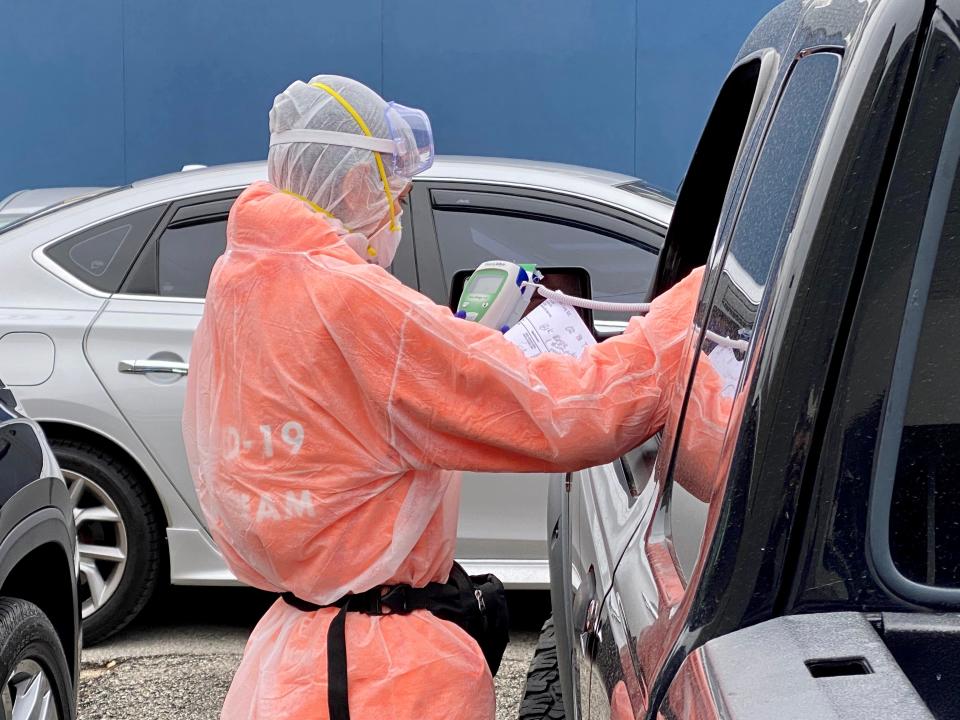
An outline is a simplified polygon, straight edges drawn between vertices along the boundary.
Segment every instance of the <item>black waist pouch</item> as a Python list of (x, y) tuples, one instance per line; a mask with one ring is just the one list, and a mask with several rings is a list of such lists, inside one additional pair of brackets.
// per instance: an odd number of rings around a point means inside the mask
[(345, 632), (346, 614), (352, 611), (372, 615), (407, 614), (415, 610), (427, 610), (439, 618), (457, 624), (476, 640), (482, 651), (492, 674), (496, 675), (509, 640), (509, 616), (504, 585), (492, 574), (470, 576), (455, 562), (447, 584), (431, 583), (423, 588), (413, 588), (408, 585), (378, 586), (362, 593), (349, 595), (327, 606), (322, 606), (302, 600), (291, 593), (284, 593), (282, 597), (290, 605), (308, 613), (324, 607), (338, 607), (340, 611), (329, 626), (327, 641), (328, 683), (328, 707), (331, 720), (349, 720), (348, 687)]
[(492, 574), (469, 576), (461, 566), (455, 562), (447, 584), (439, 585), (439, 592), (431, 593), (430, 606), (425, 608), (441, 619), (456, 623), (475, 639), (483, 652), (492, 674), (496, 675), (509, 639), (509, 615), (504, 587), (501, 581)]

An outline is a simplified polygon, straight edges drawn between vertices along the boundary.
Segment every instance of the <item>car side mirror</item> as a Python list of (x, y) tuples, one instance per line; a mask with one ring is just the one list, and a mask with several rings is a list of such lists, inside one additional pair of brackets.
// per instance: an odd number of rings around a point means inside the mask
[[(586, 299), (591, 299), (592, 295), (589, 272), (585, 268), (577, 267), (546, 267), (537, 269), (544, 275), (540, 284), (548, 289), (561, 291), (565, 294)], [(474, 270), (468, 269), (456, 271), (452, 279), (450, 288), (449, 305), (451, 311), (456, 312), (464, 287)], [(592, 311), (586, 309), (576, 308), (585, 324), (595, 332)], [(545, 300), (543, 296), (535, 294), (523, 315), (529, 313)]]

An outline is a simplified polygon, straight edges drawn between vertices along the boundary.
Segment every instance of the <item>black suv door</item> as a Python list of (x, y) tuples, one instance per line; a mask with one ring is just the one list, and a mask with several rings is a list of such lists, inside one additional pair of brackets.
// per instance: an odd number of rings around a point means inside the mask
[[(613, 463), (572, 473), (565, 485), (551, 487), (548, 516), (551, 520), (551, 587), (558, 665), (567, 717), (577, 717), (588, 704), (592, 669), (600, 670), (602, 663), (593, 661), (597, 650), (594, 633), (603, 599), (612, 586), (613, 573), (624, 551), (642, 523), (648, 521), (657, 500), (660, 484), (651, 481), (662, 441), (660, 433)], [(762, 132), (769, 97), (775, 88), (780, 57), (771, 49), (760, 49), (743, 57), (729, 74), (715, 104), (687, 175), (659, 265), (655, 289), (661, 292), (696, 266), (703, 265), (718, 230), (723, 208), (737, 198), (737, 191), (747, 173), (738, 167), (738, 157), (746, 156)], [(641, 288), (647, 280), (641, 271), (635, 280)]]
[[(652, 505), (642, 526), (645, 542), (632, 541), (618, 566), (612, 590), (607, 596), (603, 621), (609, 629), (608, 637), (622, 637), (625, 647), (616, 652), (624, 683), (622, 691), (613, 684), (614, 702), (628, 699), (627, 677), (640, 678), (637, 697), (643, 697), (643, 684), (648, 687), (671, 630), (671, 619), (680, 607), (698, 565), (702, 549), (709, 544), (711, 498), (723, 494), (721, 457), (726, 434), (736, 435), (740, 418), (734, 409), (744, 398), (748, 361), (768, 278), (792, 228), (801, 188), (832, 96), (841, 61), (838, 53), (824, 51), (797, 60), (773, 115), (719, 271), (712, 276), (714, 287), (705, 322), (706, 332), (696, 337), (696, 349), (692, 354), (693, 374), (686, 401), (673, 409), (677, 424), (666, 432), (654, 480), (662, 488), (659, 503)], [(591, 692), (589, 717), (609, 717), (610, 710), (598, 703), (603, 695)], [(601, 676), (596, 681), (608, 683), (610, 670), (603, 666), (605, 655), (599, 655)]]
[[(586, 632), (590, 639), (585, 654), (591, 669), (586, 714), (590, 718), (655, 717), (675, 672), (689, 652), (704, 642), (782, 613), (797, 555), (797, 513), (806, 509), (805, 479), (815, 466), (826, 413), (820, 410), (836, 368), (836, 344), (845, 328), (844, 309), (857, 277), (864, 239), (872, 237), (906, 105), (904, 92), (917, 68), (916, 32), (925, 23), (923, 3), (893, 2), (866, 7), (853, 1), (825, 4), (785, 4), (754, 32), (743, 53), (772, 46), (783, 60), (757, 142), (741, 153), (733, 198), (726, 203), (712, 250), (700, 307), (684, 363), (690, 372), (675, 396), (652, 481), (655, 497), (622, 555), (613, 559), (614, 578)], [(694, 717), (695, 698), (687, 697), (686, 714), (668, 713), (670, 717)], [(673, 223), (686, 206), (682, 190)], [(672, 226), (665, 254), (671, 253)]]

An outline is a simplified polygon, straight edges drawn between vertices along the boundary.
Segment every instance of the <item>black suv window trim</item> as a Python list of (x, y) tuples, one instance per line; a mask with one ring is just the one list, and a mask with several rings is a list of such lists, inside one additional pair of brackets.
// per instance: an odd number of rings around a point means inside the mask
[[(770, 301), (768, 289), (794, 227), (801, 198), (835, 98), (843, 55), (834, 48), (822, 48), (816, 52), (801, 54), (791, 63), (775, 103), (762, 129), (762, 138), (745, 178), (743, 191), (736, 200), (736, 212), (730, 225), (724, 224), (718, 231), (724, 235), (716, 246), (719, 268), (706, 279), (703, 294), (703, 325), (697, 328), (692, 345), (693, 355), (678, 421), (665, 448), (669, 454), (664, 466), (664, 488), (661, 500), (661, 507), (654, 520), (654, 536), (665, 542), (673, 558), (678, 575), (686, 589), (693, 579), (714, 537), (705, 517), (697, 556), (689, 564), (680, 561), (674, 546), (671, 501), (674, 486), (680, 486), (687, 494), (694, 495), (676, 477), (689, 405), (694, 388), (711, 319), (722, 297), (718, 297), (729, 258), (737, 259), (731, 249), (743, 226), (745, 209), (758, 180), (765, 153), (771, 151), (771, 135), (782, 112), (786, 112), (784, 103), (796, 89), (797, 69), (813, 58), (828, 57), (835, 63), (833, 79), (823, 101), (804, 161), (799, 167), (794, 188), (785, 207), (778, 241), (772, 252), (751, 330), (748, 347), (741, 362), (734, 400), (752, 384), (758, 358), (763, 352), (764, 327), (768, 318)], [(741, 424), (744, 419), (745, 408), (734, 403), (725, 425), (720, 454), (714, 475), (723, 476), (722, 463), (729, 460), (728, 444), (738, 442)]]
[(892, 500), (897, 472), (904, 421), (911, 388), (912, 376), (937, 255), (960, 160), (960, 92), (953, 103), (930, 194), (914, 263), (914, 270), (901, 326), (900, 339), (894, 361), (893, 375), (884, 410), (871, 490), (868, 538), (870, 554), (880, 578), (892, 591), (904, 598), (927, 604), (960, 606), (960, 588), (939, 587), (923, 584), (905, 577), (895, 565), (889, 539)]
[(760, 57), (753, 57), (742, 62), (732, 70), (722, 86), (682, 183), (671, 222), (659, 260), (652, 291), (654, 297), (666, 291), (695, 268), (705, 263), (717, 237), (722, 230), (720, 224), (724, 217), (723, 209), (736, 198), (737, 182), (744, 182), (750, 173), (743, 172), (738, 176), (738, 159), (759, 118), (752, 117), (757, 96), (770, 92), (760, 81), (764, 63)]

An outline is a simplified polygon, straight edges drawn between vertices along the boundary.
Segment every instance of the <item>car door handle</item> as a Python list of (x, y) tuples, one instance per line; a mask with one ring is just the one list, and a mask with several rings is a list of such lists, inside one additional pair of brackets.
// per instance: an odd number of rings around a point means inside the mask
[(129, 374), (168, 373), (183, 376), (188, 375), (188, 363), (162, 360), (150, 360), (143, 359), (139, 360), (130, 360), (120, 361), (118, 365), (119, 372)]
[(600, 613), (599, 610), (600, 606), (596, 598), (592, 598), (588, 604), (586, 614), (582, 631), (579, 635), (579, 639), (582, 653), (586, 657), (590, 655), (591, 646), (593, 645), (593, 639), (597, 637), (598, 622)]

